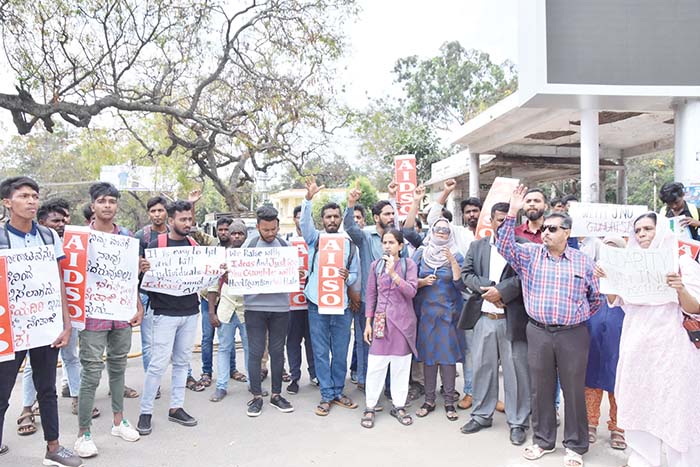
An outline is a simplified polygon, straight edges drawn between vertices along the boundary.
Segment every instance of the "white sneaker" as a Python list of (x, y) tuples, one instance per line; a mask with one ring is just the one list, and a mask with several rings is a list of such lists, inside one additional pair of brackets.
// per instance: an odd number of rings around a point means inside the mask
[(93, 440), (92, 441), (91, 433), (88, 431), (81, 436), (77, 439), (74, 445), (74, 450), (77, 455), (82, 458), (88, 458), (96, 456), (98, 454), (98, 450)]
[(123, 419), (121, 423), (117, 426), (112, 426), (111, 431), (111, 435), (121, 437), (124, 441), (134, 442), (140, 440), (140, 435), (137, 430), (132, 427), (128, 420)]

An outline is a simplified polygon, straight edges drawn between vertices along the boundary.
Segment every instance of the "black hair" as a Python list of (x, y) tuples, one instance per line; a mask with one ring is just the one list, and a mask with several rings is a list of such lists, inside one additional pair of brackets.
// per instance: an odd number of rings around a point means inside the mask
[(414, 221), (416, 227), (420, 229), (422, 229), (423, 225), (421, 220), (419, 219), (421, 218), (416, 217)]
[(446, 208), (443, 207), (441, 212), (441, 216), (448, 220), (450, 222), (452, 222), (453, 218), (453, 216), (451, 212)]
[(382, 236), (382, 238), (388, 234), (391, 234), (396, 240), (399, 244), (403, 244), (404, 242), (404, 237), (401, 231), (397, 229), (391, 229), (385, 230)]
[(375, 215), (379, 216), (384, 208), (384, 207), (388, 206), (392, 206), (390, 202), (386, 200), (381, 200), (379, 201), (373, 205), (371, 210), (373, 216)]
[(54, 206), (61, 209), (66, 212), (67, 216), (70, 212), (70, 205), (68, 201), (63, 198), (54, 198), (44, 204)]
[[(37, 211), (37, 219), (42, 221), (46, 219), (50, 213), (54, 212), (64, 216), (64, 217), (68, 216), (68, 211), (62, 207), (62, 203), (56, 203), (57, 200), (51, 200), (46, 202), (41, 205)], [(65, 201), (63, 200), (58, 200), (59, 201)]]
[(168, 201), (162, 196), (156, 196), (149, 199), (146, 204), (147, 208), (147, 210), (149, 210), (156, 205), (159, 204), (163, 205), (163, 207), (167, 207), (168, 203)]
[(279, 221), (278, 215), (278, 211), (274, 207), (267, 205), (263, 205), (256, 210), (256, 216), (258, 225), (262, 221), (272, 221), (276, 220)]
[(471, 197), (461, 201), (460, 206), (460, 212), (463, 212), (466, 206), (473, 206), (478, 207), (480, 211), (482, 208), (482, 204), (479, 198), (473, 197)]
[(577, 202), (578, 200), (576, 196), (572, 194), (567, 195), (563, 196), (561, 200), (562, 204), (566, 204), (573, 201), (573, 202)]
[(664, 184), (661, 188), (659, 194), (661, 201), (668, 204), (674, 202), (678, 199), (684, 196), (684, 187), (683, 183), (677, 182), (670, 182)]
[(300, 214), (302, 209), (301, 205), (297, 206), (293, 209), (293, 216), (294, 218), (298, 215), (296, 214)]
[(561, 219), (560, 227), (567, 229), (571, 229), (572, 225), (572, 221), (571, 217), (563, 213), (555, 212), (547, 215), (544, 218), (545, 221), (549, 219), (556, 218)]
[(98, 182), (89, 186), (89, 193), (91, 197), (92, 202), (103, 196), (110, 196), (119, 199), (120, 197), (120, 193), (118, 189), (112, 184), (107, 182)]
[(0, 199), (7, 199), (11, 198), (15, 191), (25, 186), (30, 188), (39, 194), (39, 187), (36, 181), (28, 177), (24, 176), (20, 176), (18, 177), (14, 177), (8, 178), (4, 180), (0, 183)]
[(366, 210), (364, 206), (362, 204), (358, 203), (353, 208), (354, 211), (359, 211), (364, 220), (366, 217)]
[(652, 219), (655, 225), (657, 224), (657, 217), (656, 213), (652, 212), (648, 212), (648, 213), (643, 214), (636, 218), (633, 222), (633, 227), (635, 226), (638, 221), (644, 218), (648, 218)]
[[(531, 188), (526, 191), (525, 196), (526, 196), (533, 193), (538, 193), (542, 195), (543, 200), (546, 200), (546, 197), (543, 190), (535, 187), (536, 188)], [(564, 202), (563, 199), (562, 202)]]
[(176, 213), (179, 212), (192, 211), (192, 203), (188, 201), (177, 200), (167, 205), (166, 210), (169, 218), (174, 218)]
[(223, 225), (231, 226), (229, 225), (232, 224), (233, 221), (234, 220), (228, 217), (222, 217), (217, 220), (216, 225), (217, 228)]
[(552, 208), (556, 206), (558, 204), (564, 204), (563, 200), (560, 198), (552, 198), (549, 203)]
[(490, 213), (492, 220), (495, 215), (496, 212), (503, 212), (507, 213), (508, 212), (510, 207), (509, 203), (505, 202), (498, 202), (493, 205), (491, 209), (491, 213)]
[(94, 214), (93, 210), (89, 202), (87, 204), (83, 206), (82, 211), (83, 216), (86, 221), (90, 221), (92, 218)]
[(336, 209), (340, 211), (341, 210), (340, 206), (337, 203), (333, 202), (329, 202), (322, 206), (321, 211), (321, 217), (322, 219), (326, 210), (331, 210)]

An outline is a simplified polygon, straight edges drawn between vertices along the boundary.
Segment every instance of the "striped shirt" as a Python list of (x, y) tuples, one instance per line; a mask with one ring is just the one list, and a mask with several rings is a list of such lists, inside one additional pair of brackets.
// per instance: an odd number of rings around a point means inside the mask
[(544, 245), (529, 243), (524, 244), (516, 243), (514, 231), (515, 217), (508, 216), (499, 230), (499, 235), (496, 242), (497, 249), (513, 268), (521, 279), (526, 311), (531, 318), (541, 323), (549, 325), (574, 325), (588, 320), (600, 307), (602, 303), (598, 280), (593, 275), (594, 264), (592, 260), (579, 251), (567, 246), (561, 257), (552, 256)]

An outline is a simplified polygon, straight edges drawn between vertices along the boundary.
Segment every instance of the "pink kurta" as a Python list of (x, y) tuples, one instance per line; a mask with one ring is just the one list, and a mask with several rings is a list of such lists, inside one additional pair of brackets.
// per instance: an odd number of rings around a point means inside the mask
[[(694, 347), (682, 325), (682, 315), (679, 305), (671, 303), (663, 305), (635, 305), (622, 303), (625, 314), (620, 343), (620, 351), (615, 392), (618, 408), (618, 425), (625, 430), (637, 430), (650, 433), (677, 451), (684, 452), (691, 446), (700, 445), (700, 423), (697, 418), (700, 413), (700, 350)], [(686, 289), (696, 298), (700, 298), (700, 265), (684, 256), (680, 258), (680, 269)]]

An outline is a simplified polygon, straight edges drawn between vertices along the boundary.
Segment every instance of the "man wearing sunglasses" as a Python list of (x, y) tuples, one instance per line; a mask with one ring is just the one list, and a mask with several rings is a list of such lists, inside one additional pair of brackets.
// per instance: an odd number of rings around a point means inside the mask
[(496, 248), (521, 278), (525, 307), (529, 321), (526, 330), (530, 373), (533, 437), (533, 444), (525, 449), (524, 456), (531, 461), (555, 451), (556, 435), (555, 388), (558, 373), (563, 388), (565, 409), (564, 444), (566, 451), (565, 460), (568, 465), (583, 465), (582, 456), (589, 448), (584, 385), (590, 336), (585, 322), (599, 310), (602, 302), (597, 279), (593, 275), (594, 263), (589, 257), (567, 245), (571, 227), (571, 218), (566, 214), (552, 213), (545, 217), (542, 227), (542, 246), (532, 243), (520, 244), (515, 241), (515, 217), (526, 204), (527, 188), (520, 185), (513, 192), (507, 217), (500, 229), (496, 242)]

